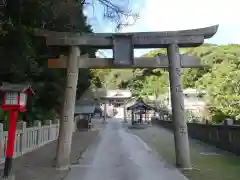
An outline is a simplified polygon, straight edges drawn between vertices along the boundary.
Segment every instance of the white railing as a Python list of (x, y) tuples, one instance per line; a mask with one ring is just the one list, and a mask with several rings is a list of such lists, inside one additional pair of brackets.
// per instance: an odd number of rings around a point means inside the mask
[[(26, 122), (18, 122), (15, 143), (14, 158), (21, 156), (26, 153), (38, 148), (44, 145), (57, 139), (59, 131), (59, 124), (52, 124), (52, 120), (49, 120), (45, 121), (45, 125), (41, 125), (41, 121), (35, 121), (34, 127), (26, 128)], [(3, 124), (0, 123), (0, 163), (4, 163), (4, 156), (6, 149), (7, 141), (8, 137), (8, 133), (7, 131), (3, 131)]]

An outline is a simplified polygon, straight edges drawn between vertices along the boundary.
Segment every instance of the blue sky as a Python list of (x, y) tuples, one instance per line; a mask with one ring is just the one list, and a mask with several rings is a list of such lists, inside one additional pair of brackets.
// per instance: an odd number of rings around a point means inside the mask
[[(223, 1), (215, 0), (200, 0), (202, 1), (189, 0), (121, 0), (122, 4), (129, 1), (129, 8), (135, 12), (139, 12), (140, 17), (134, 25), (122, 29), (121, 32), (130, 32), (153, 31), (180, 30), (197, 28), (204, 27), (212, 25), (219, 24), (219, 29), (216, 35), (212, 38), (205, 41), (205, 42), (217, 44), (221, 45), (224, 44), (229, 44), (231, 43), (240, 44), (240, 0), (221, 0)], [(92, 8), (86, 8), (85, 12), (89, 19), (89, 23), (92, 25), (95, 32), (114, 32), (115, 25), (109, 21), (103, 19), (102, 16), (103, 8), (97, 3), (93, 13)], [(139, 56), (148, 51), (146, 50), (139, 50), (135, 52), (135, 56)], [(103, 51), (107, 56), (111, 56), (111, 52)], [(131, 18), (127, 20), (131, 22)]]

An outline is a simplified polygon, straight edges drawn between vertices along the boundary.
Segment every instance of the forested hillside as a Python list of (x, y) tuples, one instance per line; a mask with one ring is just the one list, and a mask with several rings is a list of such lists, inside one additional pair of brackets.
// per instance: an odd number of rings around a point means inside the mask
[[(182, 73), (182, 80), (183, 88), (196, 88), (208, 90), (208, 94), (205, 98), (208, 104), (211, 118), (216, 121), (222, 120), (224, 116), (237, 117), (237, 119), (240, 114), (240, 50), (240, 45), (217, 46), (217, 45), (206, 44), (196, 48), (189, 48), (181, 49), (181, 53), (186, 53), (200, 58), (203, 64), (208, 65), (208, 67), (195, 69), (184, 69)], [(117, 77), (122, 79), (122, 81), (118, 80), (114, 86), (126, 87), (130, 88), (137, 96), (154, 95), (160, 95), (167, 92), (167, 87), (169, 86), (168, 75), (168, 71), (165, 69), (137, 69), (135, 70), (124, 70), (121, 75), (118, 71), (111, 71), (112, 74), (116, 73)], [(151, 57), (159, 53), (166, 53), (161, 49), (149, 52), (143, 56)], [(114, 78), (109, 81), (116, 81), (116, 79)], [(126, 79), (128, 74), (128, 80)]]

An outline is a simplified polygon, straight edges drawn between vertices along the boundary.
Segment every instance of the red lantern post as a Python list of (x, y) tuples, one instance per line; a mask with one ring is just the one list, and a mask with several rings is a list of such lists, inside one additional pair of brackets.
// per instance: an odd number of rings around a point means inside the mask
[(14, 154), (15, 137), (16, 133), (16, 126), (18, 117), (18, 113), (19, 111), (23, 112), (26, 111), (27, 99), (27, 95), (29, 94), (33, 94), (33, 92), (30, 86), (28, 85), (11, 84), (7, 83), (2, 83), (4, 84), (0, 87), (0, 91), (2, 92), (2, 109), (5, 111), (9, 111), (10, 115), (9, 125), (8, 134), (8, 138), (6, 152), (4, 171), (4, 178), (7, 178), (12, 172), (12, 161)]

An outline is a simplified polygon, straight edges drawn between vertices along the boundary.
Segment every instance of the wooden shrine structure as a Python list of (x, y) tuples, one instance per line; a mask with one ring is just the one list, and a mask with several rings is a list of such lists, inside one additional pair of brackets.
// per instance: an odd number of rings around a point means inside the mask
[(149, 118), (150, 119), (149, 115), (153, 113), (152, 112), (155, 108), (145, 103), (142, 98), (138, 98), (132, 105), (126, 108), (126, 110), (131, 112), (131, 119), (132, 125), (137, 124), (143, 124), (145, 123), (150, 124)]

